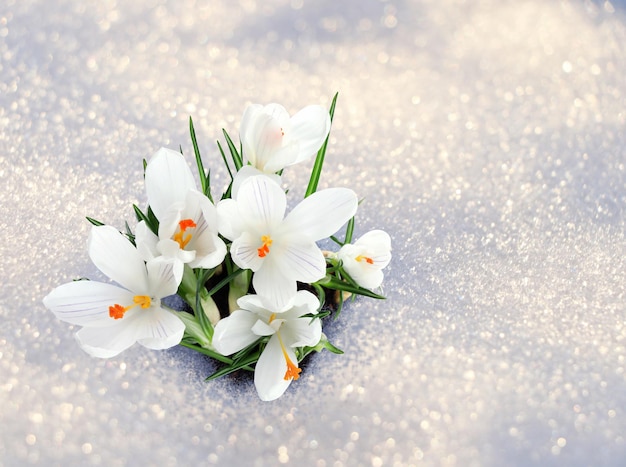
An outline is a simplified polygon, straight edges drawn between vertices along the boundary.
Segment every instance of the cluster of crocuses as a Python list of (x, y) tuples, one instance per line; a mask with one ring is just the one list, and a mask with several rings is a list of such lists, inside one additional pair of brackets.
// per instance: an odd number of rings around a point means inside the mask
[[(133, 230), (127, 223), (125, 233), (90, 218), (93, 225), (88, 242), (88, 254), (98, 270), (120, 285), (80, 279), (60, 286), (44, 298), (44, 305), (62, 320), (82, 327), (75, 335), (81, 347), (93, 357), (114, 357), (137, 342), (151, 349), (165, 349), (181, 344), (224, 362), (215, 377), (240, 369), (253, 370), (255, 386), (262, 400), (276, 400), (300, 374), (299, 363), (308, 353), (326, 348), (340, 353), (322, 334), (322, 317), (331, 313), (328, 308), (330, 290), (340, 306), (347, 295), (359, 294), (382, 299), (374, 290), (381, 286), (384, 267), (390, 262), (390, 236), (381, 230), (369, 231), (353, 244), (351, 240), (358, 203), (357, 194), (346, 188), (317, 189), (334, 109), (334, 99), (330, 113), (320, 106), (307, 106), (292, 117), (278, 104), (248, 106), (241, 121), (239, 150), (224, 131), (232, 162), (217, 143), (231, 180), (218, 202), (214, 203), (208, 174), (203, 165), (192, 124), (191, 133), (200, 183), (199, 187), (182, 153), (163, 148), (144, 163), (147, 207), (144, 211), (135, 206), (138, 222)], [(285, 168), (309, 159), (317, 153), (304, 199), (287, 213), (287, 196), (280, 177)], [(185, 310), (171, 310), (162, 299), (177, 294), (188, 304)], [(315, 242), (331, 237), (339, 246), (338, 252), (323, 252)], [(347, 224), (343, 242), (333, 235)]]

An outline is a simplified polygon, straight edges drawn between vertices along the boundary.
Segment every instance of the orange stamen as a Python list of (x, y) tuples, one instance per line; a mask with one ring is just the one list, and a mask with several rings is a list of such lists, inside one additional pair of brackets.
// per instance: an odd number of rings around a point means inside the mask
[(301, 369), (296, 366), (290, 359), (282, 340), (281, 335), (280, 337), (280, 332), (275, 333), (278, 337), (284, 357), (286, 361), (287, 369), (284, 376), (284, 380), (290, 380), (288, 379), (298, 380), (300, 376), (298, 375), (301, 373)]
[(123, 318), (124, 314), (127, 310), (127, 308), (125, 308), (118, 304), (114, 304), (114, 305), (109, 307), (109, 316), (114, 319), (118, 319)]
[(185, 232), (189, 228), (196, 228), (196, 223), (191, 219), (184, 219), (179, 222), (179, 231), (173, 236), (173, 240), (177, 242), (182, 250), (185, 248), (192, 238), (192, 234)]
[(357, 262), (365, 261), (369, 264), (374, 264), (374, 260), (372, 258), (364, 256), (365, 255), (360, 255), (355, 258)]
[(270, 251), (269, 247), (272, 245), (273, 240), (269, 236), (265, 235), (261, 237), (261, 242), (262, 240), (263, 244), (260, 248), (257, 249), (258, 255), (259, 257), (264, 258)]
[(138, 295), (133, 298), (134, 304), (129, 306), (125, 307), (119, 304), (115, 304), (109, 307), (109, 316), (114, 319), (119, 319), (123, 318), (126, 312), (131, 309), (138, 305), (145, 309), (151, 307), (151, 298), (148, 296)]

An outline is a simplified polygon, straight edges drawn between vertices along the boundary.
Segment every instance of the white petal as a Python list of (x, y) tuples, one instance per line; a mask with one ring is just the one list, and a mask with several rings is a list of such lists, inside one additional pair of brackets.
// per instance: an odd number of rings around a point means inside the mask
[(289, 136), (299, 141), (299, 151), (296, 163), (307, 159), (317, 152), (324, 142), (329, 133), (331, 124), (330, 119), (329, 112), (321, 106), (317, 105), (312, 105), (306, 107), (294, 115), (291, 119), (291, 123), (292, 127)]
[(302, 201), (285, 217), (285, 223), (291, 231), (305, 233), (311, 240), (316, 241), (330, 236), (340, 229), (356, 212), (358, 204), (357, 196), (352, 190), (344, 188), (331, 188), (314, 193)]
[(217, 209), (219, 233), (231, 241), (240, 236), (244, 227), (243, 220), (239, 212), (237, 202), (233, 199), (224, 199), (218, 203), (216, 209)]
[(94, 226), (91, 230), (88, 243), (89, 256), (98, 269), (128, 290), (141, 295), (146, 294), (148, 289), (147, 274), (143, 259), (137, 249), (121, 234), (114, 228), (110, 226)]
[(272, 262), (266, 261), (263, 265), (253, 276), (253, 286), (256, 292), (261, 298), (265, 306), (272, 310), (279, 312), (285, 309), (296, 295), (297, 289), (296, 279), (292, 276), (287, 276), (283, 275), (279, 268), (275, 266)]
[(286, 207), (286, 196), (282, 189), (270, 179), (264, 176), (256, 176), (250, 178), (240, 187), (236, 201), (239, 209), (239, 214), (245, 221), (249, 225), (258, 226), (260, 230), (267, 229), (281, 222), (284, 216)]
[[(274, 335), (269, 341), (262, 353), (255, 367), (254, 380), (259, 397), (264, 401), (271, 401), (276, 399), (282, 395), (291, 383), (292, 379), (285, 380), (284, 378), (287, 368), (286, 361), (277, 335)], [(293, 351), (291, 348), (286, 348), (286, 352), (293, 363), (297, 365), (297, 360)]]
[[(273, 327), (263, 321), (259, 319), (255, 322), (252, 328), (252, 332), (258, 336), (266, 336), (274, 334), (276, 332), (276, 328)], [(279, 320), (282, 321), (284, 320)]]
[(231, 257), (237, 266), (243, 269), (250, 269), (255, 272), (261, 268), (265, 260), (258, 255), (258, 249), (260, 246), (260, 239), (247, 232), (245, 232), (232, 242), (230, 250)]
[(362, 287), (369, 289), (375, 289), (379, 287), (382, 283), (384, 278), (384, 273), (379, 269), (372, 269), (365, 271), (363, 269), (356, 273), (352, 273), (348, 272), (355, 282)]
[(321, 320), (316, 318), (315, 319), (307, 318), (297, 318), (286, 322), (281, 329), (284, 345), (293, 347), (314, 346), (320, 341), (322, 331)]
[(252, 328), (258, 319), (256, 315), (250, 312), (243, 310), (235, 310), (231, 315), (219, 321), (215, 327), (212, 343), (216, 351), (224, 355), (229, 355), (241, 350), (256, 341), (259, 337), (252, 332)]
[(200, 268), (209, 269), (218, 266), (223, 260), (226, 254), (226, 246), (222, 240), (217, 235), (218, 230), (217, 215), (216, 209), (209, 199), (200, 192), (190, 191), (187, 198), (188, 202), (187, 207), (184, 214), (186, 218), (188, 214), (188, 209), (192, 209), (189, 212), (190, 217), (195, 220), (196, 226), (192, 232), (192, 238), (185, 250), (195, 250), (196, 254), (195, 258), (190, 263), (191, 268)]
[(109, 358), (114, 357), (134, 344), (137, 337), (135, 328), (124, 325), (121, 322), (112, 326), (101, 328), (83, 328), (77, 332), (75, 336), (82, 349), (90, 355), (99, 358)]
[(251, 177), (261, 175), (268, 177), (280, 187), (282, 182), (280, 175), (273, 173), (266, 173), (262, 171), (251, 165), (245, 165), (237, 172), (233, 180), (231, 192), (232, 198), (236, 199), (239, 189), (243, 183)]
[(281, 146), (274, 148), (270, 153), (269, 149), (264, 155), (264, 163), (261, 169), (268, 174), (277, 172), (286, 167), (294, 164), (298, 162), (297, 158), (300, 151), (300, 143), (296, 140), (291, 140), (289, 141), (283, 141)]
[(237, 300), (237, 304), (241, 309), (245, 310), (250, 311), (258, 315), (267, 321), (268, 321), (270, 316), (273, 313), (265, 307), (261, 298), (257, 295), (252, 294), (248, 294), (241, 297)]
[(43, 299), (44, 306), (49, 309), (60, 319), (66, 322), (82, 326), (93, 327), (111, 326), (117, 321), (109, 316), (109, 307), (116, 304), (127, 306), (133, 303), (133, 293), (111, 284), (85, 280), (72, 282), (61, 285), (55, 289)]
[[(383, 280), (383, 273), (374, 258), (374, 264), (370, 264), (365, 261), (357, 261), (356, 257), (360, 255), (368, 255), (368, 253), (362, 246), (347, 244), (342, 247), (338, 253), (338, 257), (343, 263), (343, 267), (345, 270), (358, 285), (369, 289), (373, 289), (379, 287)], [(379, 263), (385, 266), (388, 261), (383, 261)]]
[(162, 217), (172, 204), (180, 203), (184, 203), (185, 198), (188, 190), (192, 189), (196, 190), (196, 184), (192, 173), (183, 156), (178, 152), (165, 148), (160, 148), (152, 157), (148, 163), (145, 173), (145, 184), (149, 204), (158, 219), (161, 220)]
[(179, 243), (169, 238), (165, 238), (167, 239), (160, 240), (157, 245), (157, 249), (163, 257), (173, 261), (177, 261), (184, 264), (191, 263), (196, 257), (196, 251), (188, 251), (180, 248)]
[(221, 240), (217, 234), (207, 231), (198, 240), (196, 244), (196, 255), (195, 259), (189, 262), (191, 268), (196, 268), (211, 269), (222, 263), (227, 253), (227, 249), (225, 243)]
[(267, 119), (268, 117), (263, 117), (262, 106), (258, 104), (251, 104), (245, 110), (240, 125), (240, 139), (242, 146), (242, 155), (244, 159), (249, 161), (254, 166), (256, 166), (256, 143), (254, 139), (255, 129), (258, 123), (259, 118), (263, 118)]
[[(244, 154), (253, 166), (263, 171), (268, 171), (265, 166), (274, 156), (279, 151), (283, 149), (283, 143), (284, 135), (280, 123), (270, 115), (263, 113), (257, 113), (251, 122), (248, 132), (241, 135), (245, 143), (243, 144)], [(297, 151), (293, 150), (292, 158), (297, 157)]]
[(391, 250), (391, 239), (389, 235), (385, 231), (379, 230), (373, 230), (366, 233), (359, 238), (355, 243), (357, 245), (363, 245), (369, 248), (376, 249), (381, 249), (389, 251)]
[(161, 240), (171, 238), (175, 233), (182, 218), (182, 212), (185, 207), (185, 203), (177, 203), (170, 205), (170, 207), (164, 211), (159, 219), (158, 236)]
[(277, 124), (284, 125), (288, 124), (290, 118), (289, 114), (285, 108), (281, 105), (276, 103), (271, 103), (265, 106), (264, 106), (262, 110), (265, 114), (269, 115), (279, 123)]
[(146, 261), (160, 255), (157, 249), (158, 237), (148, 227), (145, 221), (140, 221), (135, 228), (135, 242), (139, 253), (143, 260)]
[(306, 314), (316, 314), (321, 305), (317, 296), (310, 292), (305, 290), (299, 290), (294, 298), (290, 309), (278, 315), (281, 318), (288, 320), (296, 319)]
[(159, 257), (149, 261), (146, 265), (148, 273), (149, 285), (149, 295), (153, 297), (160, 298), (166, 297), (175, 294), (182, 279), (184, 266), (182, 262), (162, 257)]
[(290, 244), (280, 250), (280, 258), (274, 261), (279, 267), (283, 275), (287, 277), (292, 277), (296, 280), (301, 282), (310, 283), (316, 282), (324, 277), (326, 273), (326, 262), (322, 253), (315, 243), (311, 242), (306, 243)]
[(160, 307), (152, 307), (137, 314), (137, 318), (133, 320), (132, 325), (136, 326), (142, 337), (138, 339), (139, 343), (148, 348), (158, 350), (170, 348), (180, 343), (183, 337), (185, 326), (182, 320), (173, 312), (164, 309)]

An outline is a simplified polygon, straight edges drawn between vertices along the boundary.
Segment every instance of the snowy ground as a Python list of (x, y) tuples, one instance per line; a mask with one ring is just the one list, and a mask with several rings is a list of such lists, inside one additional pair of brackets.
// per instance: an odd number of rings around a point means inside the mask
[[(45, 465), (118, 466), (261, 465), (438, 465), (476, 466), (531, 465), (623, 465), (626, 454), (626, 2), (561, 1), (365, 0), (179, 1), (5, 0), (0, 8), (0, 212), (2, 239), (0, 246), (0, 466)], [(301, 377), (279, 401), (261, 403), (247, 374), (204, 383), (214, 364), (183, 348), (157, 353), (137, 346), (110, 361), (92, 359), (77, 347), (72, 328), (45, 310), (40, 299), (56, 286), (78, 276), (101, 278), (85, 253), (88, 215), (119, 227), (132, 218), (131, 203), (145, 204), (141, 160), (163, 145), (192, 152), (186, 124), (191, 115), (208, 164), (217, 167), (216, 141), (223, 127), (235, 135), (246, 104), (279, 102), (293, 112), (310, 103), (327, 105), (337, 90), (340, 94), (322, 186), (349, 186), (363, 198), (356, 233), (384, 227), (393, 236), (394, 254), (385, 283), (386, 301), (358, 300), (325, 328), (332, 341), (347, 352), (342, 357), (325, 352), (311, 357)], [(303, 186), (306, 171), (293, 169), (287, 175), (289, 186)], [(215, 168), (215, 184), (225, 183), (225, 173)]]

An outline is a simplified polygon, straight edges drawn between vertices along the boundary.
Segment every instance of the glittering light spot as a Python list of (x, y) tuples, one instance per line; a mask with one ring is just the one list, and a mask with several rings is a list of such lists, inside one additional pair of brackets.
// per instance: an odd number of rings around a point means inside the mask
[(285, 446), (280, 446), (278, 449), (278, 461), (283, 464), (287, 463), (289, 461), (288, 448)]
[(568, 61), (564, 61), (562, 64), (562, 70), (566, 73), (570, 73), (573, 69), (572, 63)]

